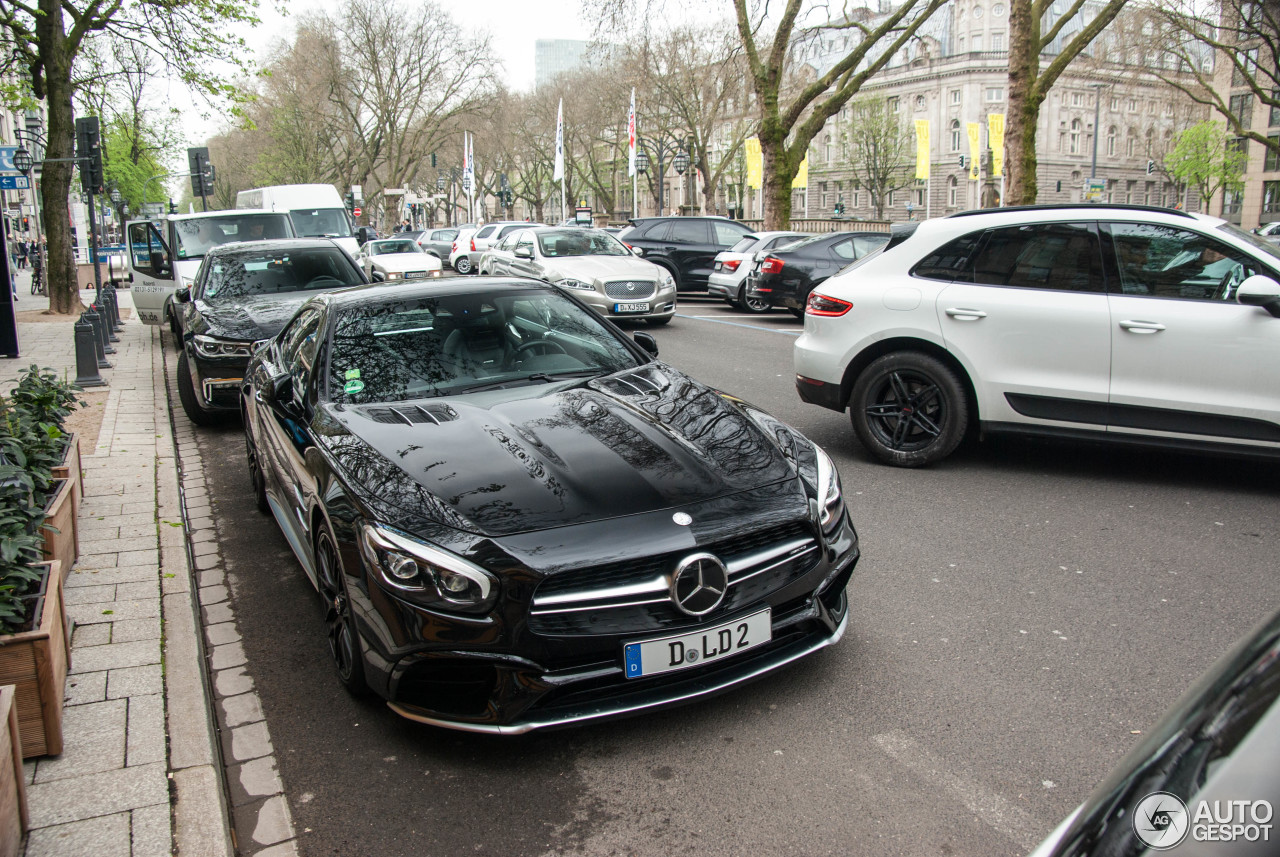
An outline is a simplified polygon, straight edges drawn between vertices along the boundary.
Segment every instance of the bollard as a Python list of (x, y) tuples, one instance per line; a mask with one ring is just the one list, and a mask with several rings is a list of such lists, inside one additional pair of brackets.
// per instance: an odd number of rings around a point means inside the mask
[(119, 324), (115, 321), (114, 296), (108, 289), (104, 287), (102, 297), (104, 318), (108, 335), (109, 342), (120, 342), (117, 333)]
[(83, 388), (106, 385), (98, 371), (97, 348), (93, 326), (83, 316), (73, 325), (75, 348), (77, 376), (75, 380), (76, 385)]
[(111, 368), (111, 364), (107, 360), (105, 356), (105, 346), (106, 336), (102, 326), (102, 320), (100, 315), (90, 309), (83, 314), (82, 318), (92, 325), (95, 341), (95, 355), (98, 368)]
[(99, 316), (98, 328), (102, 338), (104, 354), (112, 354), (116, 353), (115, 349), (111, 346), (111, 340), (106, 308), (101, 302), (95, 302), (90, 305), (90, 309)]
[(113, 284), (109, 289), (109, 293), (111, 298), (112, 324), (117, 332), (122, 329), (123, 325), (119, 307), (119, 292)]

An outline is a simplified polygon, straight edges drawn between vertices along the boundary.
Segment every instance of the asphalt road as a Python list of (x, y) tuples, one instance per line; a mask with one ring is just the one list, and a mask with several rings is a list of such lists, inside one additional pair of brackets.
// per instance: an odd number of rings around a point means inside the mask
[(793, 390), (790, 354), (801, 325), (788, 315), (742, 316), (716, 304), (685, 303), (673, 323), (655, 332), (664, 361), (770, 410), (821, 443), (837, 460), (864, 552), (850, 588), (852, 619), (843, 643), (744, 689), (679, 710), (587, 728), (505, 740), (439, 730), (404, 721), (376, 702), (349, 698), (330, 671), (321, 605), (272, 521), (254, 511), (238, 423), (200, 432), (200, 444), (251, 672), (263, 703), (304, 856), (322, 855), (997, 855), (1025, 853), (1077, 804), (1199, 672), (1280, 602), (1276, 530), (1280, 466), (1053, 442), (987, 441), (927, 470), (903, 471), (869, 463), (843, 416), (800, 404)]

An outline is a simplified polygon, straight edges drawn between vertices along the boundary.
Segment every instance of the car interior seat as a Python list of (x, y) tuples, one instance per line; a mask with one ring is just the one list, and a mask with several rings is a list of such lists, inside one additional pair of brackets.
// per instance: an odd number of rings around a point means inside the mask
[(458, 362), (462, 370), (474, 373), (481, 377), (488, 373), (502, 370), (509, 365), (514, 352), (506, 335), (503, 314), (495, 308), (485, 312), (479, 304), (466, 307), (454, 314), (455, 329), (446, 337), (443, 347), (444, 354)]

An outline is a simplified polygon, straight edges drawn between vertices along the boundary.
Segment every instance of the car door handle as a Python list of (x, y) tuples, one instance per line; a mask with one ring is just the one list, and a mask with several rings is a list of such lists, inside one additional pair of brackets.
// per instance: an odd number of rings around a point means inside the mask
[(969, 321), (979, 320), (987, 315), (984, 311), (973, 309), (952, 307), (945, 309), (945, 314), (958, 320)]
[(1165, 325), (1155, 322), (1136, 320), (1123, 320), (1118, 323), (1120, 327), (1130, 332), (1141, 334), (1152, 334), (1165, 330)]

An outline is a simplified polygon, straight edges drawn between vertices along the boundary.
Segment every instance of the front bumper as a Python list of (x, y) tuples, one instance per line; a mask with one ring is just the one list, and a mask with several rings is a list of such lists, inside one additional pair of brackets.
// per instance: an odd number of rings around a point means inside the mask
[(231, 357), (209, 358), (193, 354), (194, 348), (188, 351), (188, 362), (192, 376), (192, 386), (201, 407), (210, 410), (240, 411), (240, 392), (249, 360), (247, 357)]
[[(659, 288), (653, 296), (646, 300), (640, 301), (614, 299), (598, 291), (590, 291), (575, 289), (564, 289), (568, 293), (573, 295), (601, 315), (616, 320), (622, 320), (628, 318), (644, 319), (670, 317), (674, 315), (677, 301), (676, 290)], [(618, 311), (618, 307), (623, 307), (637, 304), (648, 304), (649, 310), (642, 312)]]

